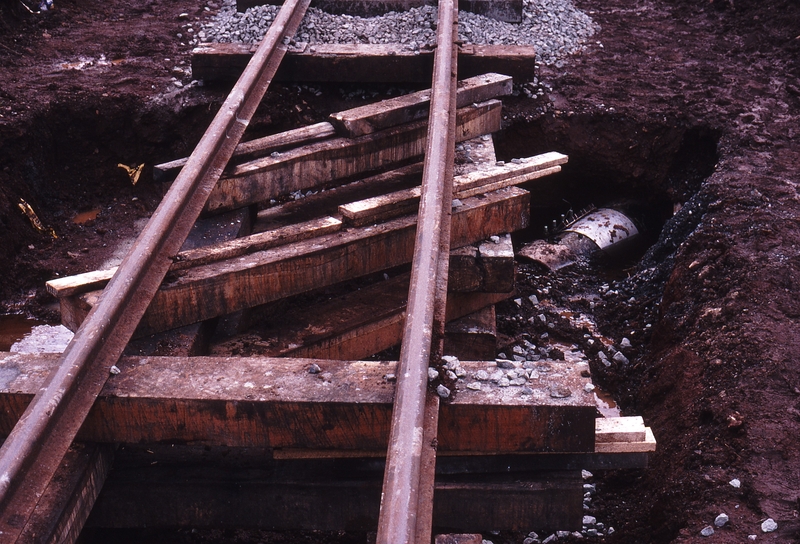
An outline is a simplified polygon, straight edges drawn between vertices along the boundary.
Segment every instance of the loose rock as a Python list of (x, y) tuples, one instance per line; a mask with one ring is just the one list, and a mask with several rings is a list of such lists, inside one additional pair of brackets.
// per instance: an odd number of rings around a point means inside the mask
[(763, 522), (762, 521), (761, 528), (762, 532), (766, 533), (773, 532), (778, 529), (778, 524), (771, 518), (769, 518)]

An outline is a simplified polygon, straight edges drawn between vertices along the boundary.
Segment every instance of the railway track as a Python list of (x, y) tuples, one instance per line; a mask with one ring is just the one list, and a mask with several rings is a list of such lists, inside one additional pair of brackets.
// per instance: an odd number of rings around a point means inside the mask
[[(440, 404), (440, 397), (429, 387), (431, 366), (438, 369), (436, 379), (467, 370), (443, 359), (446, 321), (511, 296), (511, 286), (500, 296), (488, 289), (459, 299), (447, 290), (451, 267), (459, 279), (468, 276), (471, 262), (486, 284), (492, 251), (462, 252), (460, 261), (452, 251), (527, 226), (528, 193), (513, 186), (558, 171), (567, 157), (553, 153), (454, 177), (455, 142), (499, 129), (499, 103), (486, 100), (510, 90), (510, 78), (489, 74), (458, 85), (457, 7), (452, 0), (441, 3), (431, 91), (381, 105), (371, 111), (333, 115), (332, 122), (256, 143), (238, 143), (274, 75), (310, 0), (288, 0), (191, 157), (156, 169), (165, 178), (178, 171), (167, 195), (118, 269), (52, 282), (49, 287), (61, 300), (64, 319), (78, 331), (59, 360), (3, 358), (36, 386), (33, 400), (8, 394), (3, 399), (9, 419), (24, 409), (0, 450), (0, 542), (74, 540), (91, 509), (115, 454), (112, 447), (70, 448), (76, 439), (97, 443), (199, 443), (269, 449), (273, 458), (386, 456), (377, 527), (377, 543), (431, 541), (438, 470), (480, 471), (480, 453), (493, 456), (484, 463), (527, 471), (550, 464), (548, 470), (569, 471), (592, 466), (642, 466), (653, 443), (643, 426), (610, 430), (596, 424), (592, 404), (580, 394), (588, 380), (587, 368), (577, 364), (551, 374), (550, 397), (538, 404), (486, 389), (478, 400)], [(410, 276), (404, 305), (380, 315), (386, 326), (377, 334), (375, 318), (348, 328), (332, 342), (352, 360), (392, 345), (399, 329), (403, 340), (396, 369), (347, 361), (321, 363), (303, 359), (239, 360), (234, 370), (238, 381), (206, 398), (210, 385), (189, 391), (196, 380), (224, 379), (219, 359), (203, 358), (192, 363), (190, 385), (179, 387), (182, 360), (123, 358), (132, 338), (188, 326), (284, 298), (410, 263)], [(256, 214), (261, 222), (278, 223), (301, 205), (337, 206), (337, 216), (316, 216), (205, 249), (181, 250), (202, 212), (235, 213), (244, 224), (255, 214), (236, 210), (320, 186), (330, 189), (301, 201), (266, 208)], [(76, 477), (66, 507), (62, 499), (57, 514), (45, 499), (58, 470)], [(275, 387), (265, 376), (281, 375), (288, 385), (299, 377), (302, 381), (267, 401), (251, 392)], [(354, 182), (352, 178), (389, 163), (403, 163), (422, 153), (425, 161)], [(386, 391), (361, 398), (355, 375), (369, 383), (394, 384), (387, 407)], [(166, 413), (200, 413), (172, 426), (163, 422)], [(335, 378), (346, 393), (323, 397), (320, 391)], [(523, 382), (539, 371), (508, 362)], [(353, 330), (366, 351), (342, 347)], [(559, 453), (546, 462), (518, 453)], [(42, 530), (36, 508), (46, 518), (59, 520)], [(349, 178), (351, 184), (331, 189), (333, 178)], [(409, 180), (421, 174), (421, 188), (409, 187)], [(437, 448), (449, 452), (450, 459), (437, 461)], [(304, 382), (310, 374), (323, 377), (311, 386)], [(293, 422), (281, 429), (269, 420)], [(385, 285), (373, 302), (387, 298)], [(87, 496), (76, 503), (75, 488)], [(598, 448), (597, 440), (619, 447)], [(384, 188), (371, 197), (370, 186)]]

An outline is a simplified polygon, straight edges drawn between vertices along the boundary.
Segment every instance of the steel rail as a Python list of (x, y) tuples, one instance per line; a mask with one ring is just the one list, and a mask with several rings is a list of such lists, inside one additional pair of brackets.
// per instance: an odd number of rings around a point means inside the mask
[(457, 6), (454, 0), (439, 0), (437, 49), (435, 53), (429, 122), (410, 289), (397, 376), (397, 382), (382, 493), (377, 540), (377, 544), (430, 542), (430, 521), (432, 505), (432, 471), (423, 470), (424, 465), (431, 467), (435, 460), (424, 456), (436, 456), (431, 444), (436, 431), (426, 421), (425, 414), (428, 377), (427, 370), (432, 357), (439, 355), (444, 324), (442, 319), (447, 283), (455, 133), (455, 108), (457, 60)]
[(295, 34), (311, 0), (286, 0), (258, 49), (168, 192), (109, 283), (95, 308), (91, 311), (62, 356), (59, 368), (52, 372), (0, 449), (0, 542), (15, 542), (63, 458), (109, 375), (110, 370), (123, 351), (169, 268), (172, 256), (180, 249), (266, 91), (287, 49), (289, 38)]

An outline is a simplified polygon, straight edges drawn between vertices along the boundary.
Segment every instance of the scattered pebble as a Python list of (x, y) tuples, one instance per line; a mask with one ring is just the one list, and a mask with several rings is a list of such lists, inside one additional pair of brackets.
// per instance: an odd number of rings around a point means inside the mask
[(726, 513), (721, 513), (716, 517), (714, 521), (714, 525), (717, 527), (722, 527), (729, 522), (729, 517)]
[(441, 384), (439, 386), (438, 384), (436, 391), (438, 395), (442, 398), (448, 398), (450, 395), (450, 390), (445, 386)]
[(311, 364), (308, 370), (309, 374), (318, 374), (321, 372), (321, 368), (318, 364), (314, 363), (315, 364)]
[(550, 396), (553, 398), (566, 398), (571, 396), (571, 390), (563, 385), (559, 384), (552, 387), (550, 391)]
[(741, 484), (740, 480), (736, 478), (734, 478), (728, 483), (735, 488), (740, 488)]
[(777, 530), (778, 524), (771, 518), (769, 518), (763, 522), (762, 521), (761, 528), (762, 532), (767, 533)]
[(705, 526), (700, 532), (701, 536), (708, 537), (714, 534), (715, 531), (714, 531), (713, 527), (709, 526)]
[(616, 362), (623, 365), (628, 365), (629, 361), (625, 355), (620, 351), (618, 351), (613, 355), (612, 359)]
[(590, 471), (584, 470), (582, 470), (581, 473), (582, 477), (584, 480), (589, 479), (593, 477), (593, 475)]
[(481, 386), (480, 382), (472, 382), (466, 385), (466, 387), (471, 390), (477, 391), (481, 391)]
[(438, 370), (432, 367), (428, 367), (428, 380), (431, 381), (438, 379), (439, 375), (439, 374)]
[(121, 370), (115, 365), (112, 365), (109, 371), (110, 371), (110, 374), (115, 375), (116, 375), (120, 374)]

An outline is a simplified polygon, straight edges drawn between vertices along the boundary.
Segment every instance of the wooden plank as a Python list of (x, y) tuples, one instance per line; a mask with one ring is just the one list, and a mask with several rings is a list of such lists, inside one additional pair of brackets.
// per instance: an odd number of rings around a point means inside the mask
[(640, 441), (632, 441), (628, 442), (624, 441), (614, 442), (598, 442), (596, 445), (596, 452), (609, 454), (616, 453), (641, 453), (656, 451), (657, 443), (650, 427), (645, 427), (645, 438)]
[[(223, 469), (205, 466), (163, 466), (159, 463), (153, 466), (116, 467), (97, 503), (87, 525), (94, 528), (189, 527), (247, 527), (278, 531), (339, 531), (362, 532), (374, 531), (377, 522), (381, 491), (381, 474), (376, 470), (341, 465), (326, 466), (328, 475), (315, 470), (308, 474), (282, 467), (239, 469)], [(582, 481), (578, 470), (562, 472), (532, 472), (513, 479), (503, 475), (484, 475), (466, 482), (453, 478), (442, 478), (435, 481), (433, 523), (438, 530), (488, 531), (493, 530), (526, 531), (533, 527), (553, 530), (580, 529), (582, 516)]]
[[(226, 241), (210, 246), (206, 246), (183, 251), (178, 254), (170, 270), (176, 271), (221, 261), (283, 245), (294, 243), (340, 230), (342, 223), (339, 219), (331, 217), (322, 217), (307, 221)], [(68, 297), (104, 288), (116, 271), (115, 267), (104, 271), (95, 271), (51, 280), (46, 283), (47, 291), (58, 298)]]
[[(182, 271), (167, 279), (155, 296), (140, 324), (137, 335), (142, 336), (231, 313), (279, 299), (408, 263), (412, 257), (416, 217), (410, 216), (371, 227), (364, 227), (331, 234), (239, 257), (232, 261), (224, 261)], [(467, 199), (453, 214), (453, 247), (460, 247), (487, 238), (495, 233), (514, 231), (525, 227), (528, 221), (529, 193), (514, 187), (490, 193), (482, 198)], [(73, 297), (61, 298), (62, 307), (71, 302), (75, 306), (64, 314), (74, 316), (96, 301), (99, 291)]]
[[(427, 118), (430, 102), (430, 88), (422, 91), (412, 93), (336, 113), (330, 114), (330, 122), (341, 135), (353, 138), (395, 126)], [(479, 103), (501, 96), (511, 95), (512, 89), (512, 77), (495, 73), (488, 73), (460, 81), (457, 88), (456, 103), (459, 108), (475, 103)]]
[(64, 460), (20, 535), (19, 542), (57, 543), (71, 544), (76, 542), (110, 471), (114, 456), (114, 446), (107, 444), (102, 445), (74, 443), (70, 448)]
[[(565, 164), (569, 157), (555, 152), (551, 152), (519, 160), (518, 162), (488, 167), (454, 177), (454, 198), (461, 199), (506, 187), (521, 184), (542, 177), (559, 172), (561, 164)], [(419, 203), (420, 187), (413, 187), (388, 194), (384, 194), (341, 205), (338, 210), (348, 224), (359, 226), (410, 213), (415, 213)]]
[[(276, 76), (277, 81), (388, 83), (413, 83), (430, 84), (433, 59), (432, 50), (425, 49), (415, 50), (399, 44), (319, 44), (315, 45), (299, 44), (296, 48), (290, 49)], [(532, 80), (535, 74), (535, 48), (531, 46), (477, 45), (462, 45), (459, 49), (458, 74), (460, 79), (491, 72), (502, 73), (521, 83)], [(200, 45), (192, 51), (192, 76), (206, 82), (235, 81), (252, 54), (252, 46), (244, 44), (213, 43)]]
[[(279, 196), (301, 191), (321, 188), (339, 180), (367, 172), (386, 168), (393, 164), (419, 157), (424, 153), (427, 136), (427, 121), (418, 121), (352, 139), (338, 138), (293, 149), (276, 156), (271, 156), (239, 165), (222, 178), (210, 195), (206, 209), (215, 213), (265, 201)], [(501, 102), (494, 100), (458, 109), (457, 139), (461, 141), (499, 130), (501, 122)]]
[[(372, 17), (385, 14), (391, 11), (406, 11), (412, 8), (417, 8), (427, 5), (436, 5), (435, 0), (313, 0), (311, 6), (321, 9), (329, 13), (354, 15), (364, 17)], [(522, 0), (459, 0), (459, 9), (507, 22), (518, 23), (522, 21)], [(237, 0), (237, 11), (244, 11), (251, 7), (264, 4), (280, 5), (278, 0), (267, 1), (261, 0)]]
[(492, 305), (448, 323), (445, 329), (444, 354), (452, 355), (462, 360), (489, 360), (495, 358), (497, 351), (497, 333), (495, 307)]
[[(238, 144), (233, 153), (232, 161), (240, 162), (244, 160), (251, 160), (274, 152), (283, 150), (289, 147), (321, 140), (331, 137), (336, 134), (334, 126), (327, 122), (322, 122), (290, 130), (273, 135), (266, 136)], [(189, 158), (181, 158), (154, 166), (153, 173), (154, 180), (158, 182), (164, 182), (172, 180), (186, 163)]]
[(421, 182), (422, 162), (417, 162), (409, 165), (378, 174), (359, 179), (349, 183), (305, 196), (302, 198), (264, 209), (258, 212), (253, 232), (261, 232), (305, 220), (309, 220), (326, 215), (337, 215), (339, 206), (345, 203), (413, 186)]
[(508, 292), (514, 289), (515, 267), (514, 252), (511, 234), (499, 235), (493, 240), (485, 241), (478, 246), (478, 261), (481, 265), (482, 277), (481, 287), (485, 291)]
[(322, 217), (312, 220), (246, 236), (214, 245), (181, 252), (176, 257), (175, 262), (170, 270), (175, 271), (231, 259), (282, 245), (291, 244), (339, 231), (342, 225), (341, 221), (333, 217)]
[(645, 425), (641, 416), (628, 416), (624, 417), (597, 418), (596, 422), (596, 439), (598, 443), (621, 442), (640, 442), (645, 440)]
[(451, 275), (449, 287), (451, 292), (473, 292), (477, 291), (496, 292), (510, 292), (514, 289), (515, 281), (515, 267), (513, 246), (510, 234), (497, 236), (496, 241), (487, 241), (480, 244), (476, 247), (468, 246), (452, 251), (450, 262), (455, 274)]
[[(362, 450), (386, 451), (394, 387), (384, 376), (395, 371), (395, 362), (360, 362), (275, 358), (217, 358), (123, 357), (117, 365), (122, 372), (109, 379), (79, 433), (79, 440), (118, 443), (189, 443), (238, 447)], [(456, 398), (441, 407), (438, 443), (440, 451), (499, 453), (508, 452), (594, 452), (594, 397), (582, 389), (588, 382), (573, 365), (552, 363), (550, 371), (528, 382), (530, 394), (521, 394), (521, 387), (499, 387), (486, 381), (479, 392), (469, 389), (460, 381)], [(0, 434), (8, 432), (56, 363), (57, 356), (0, 353), (0, 375), (4, 376), (0, 397)], [(468, 374), (497, 367), (488, 362), (462, 363)], [(550, 394), (554, 387), (571, 389), (570, 397), (555, 397)], [(317, 375), (308, 372), (312, 363), (322, 367)]]
[[(294, 300), (280, 311), (271, 313), (257, 311), (250, 333), (242, 337), (236, 336), (217, 342), (212, 348), (212, 353), (220, 354), (247, 350), (246, 355), (306, 357), (325, 359), (362, 359), (399, 344), (405, 315), (409, 277), (407, 273), (325, 300)], [(453, 320), (512, 296), (512, 293), (451, 293), (448, 297), (448, 319)], [(242, 349), (243, 341), (247, 347)]]

